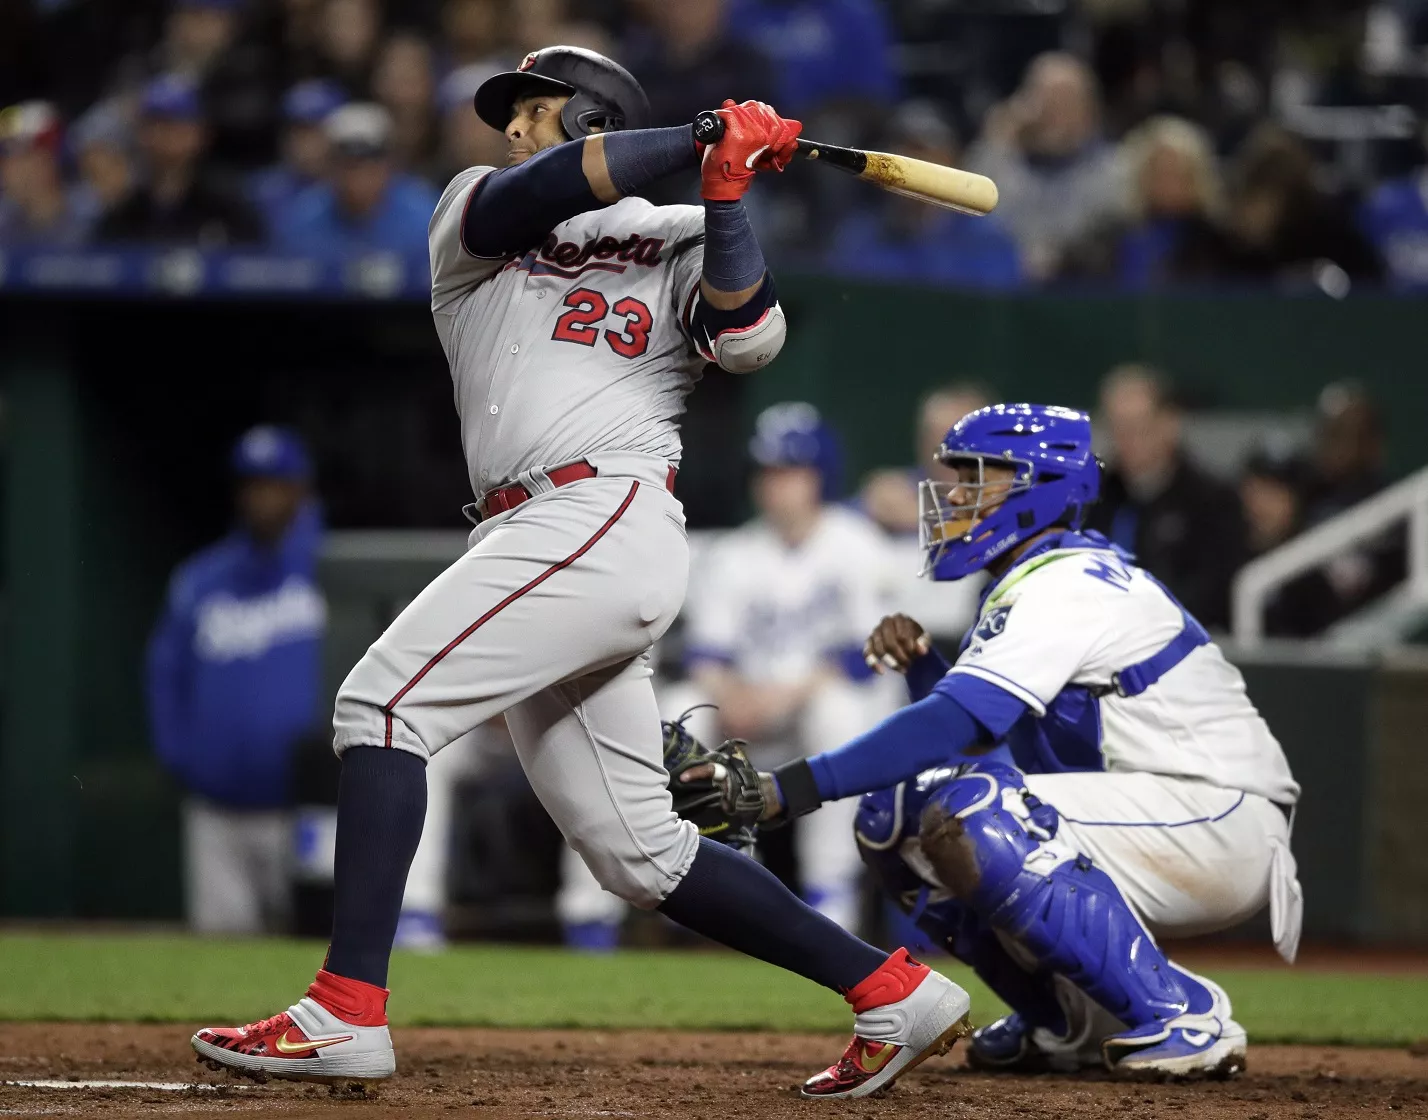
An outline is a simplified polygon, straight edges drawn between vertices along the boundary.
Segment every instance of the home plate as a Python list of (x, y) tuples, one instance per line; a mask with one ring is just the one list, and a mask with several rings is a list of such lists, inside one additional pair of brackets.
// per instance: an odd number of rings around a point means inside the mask
[(7, 1080), (0, 1081), (0, 1085), (44, 1089), (135, 1089), (157, 1091), (186, 1091), (190, 1090), (209, 1091), (237, 1089), (250, 1089), (256, 1086), (223, 1084), (163, 1082), (135, 1082), (115, 1080)]

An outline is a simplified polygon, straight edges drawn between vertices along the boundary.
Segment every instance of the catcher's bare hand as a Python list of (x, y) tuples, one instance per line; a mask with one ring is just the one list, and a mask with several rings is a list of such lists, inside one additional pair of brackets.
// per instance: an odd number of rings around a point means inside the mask
[(864, 647), (865, 663), (875, 672), (881, 674), (886, 668), (903, 673), (911, 663), (931, 650), (931, 639), (921, 625), (909, 616), (900, 613), (883, 618), (870, 635)]

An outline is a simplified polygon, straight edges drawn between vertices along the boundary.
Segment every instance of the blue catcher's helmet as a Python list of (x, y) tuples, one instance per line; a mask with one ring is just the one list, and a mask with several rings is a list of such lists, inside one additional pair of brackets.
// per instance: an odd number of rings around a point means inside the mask
[(806, 466), (815, 468), (822, 478), (822, 496), (825, 501), (835, 501), (841, 494), (842, 456), (838, 435), (822, 418), (815, 406), (804, 402), (786, 402), (771, 406), (758, 415), (749, 447), (750, 456), (760, 466)]
[[(924, 559), (922, 573), (938, 580), (956, 580), (981, 570), (1012, 547), (1058, 522), (1079, 529), (1088, 507), (1099, 495), (1101, 465), (1092, 452), (1090, 420), (1086, 413), (1064, 407), (1023, 404), (996, 404), (968, 414), (949, 430), (936, 456), (947, 467), (974, 466), (975, 481), (954, 482), (922, 481), (919, 494), (919, 530)], [(1014, 469), (1010, 484), (986, 478), (988, 463)]]

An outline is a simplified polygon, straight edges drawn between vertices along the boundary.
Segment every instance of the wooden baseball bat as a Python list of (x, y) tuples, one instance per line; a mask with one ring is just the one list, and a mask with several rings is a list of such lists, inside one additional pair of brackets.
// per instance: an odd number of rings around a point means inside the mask
[[(997, 206), (998, 191), (994, 182), (985, 176), (900, 155), (829, 145), (801, 138), (796, 141), (798, 157), (835, 167), (887, 190), (937, 206), (975, 215), (985, 215)], [(725, 123), (714, 111), (703, 111), (694, 120), (694, 138), (705, 145), (716, 143), (724, 133)]]

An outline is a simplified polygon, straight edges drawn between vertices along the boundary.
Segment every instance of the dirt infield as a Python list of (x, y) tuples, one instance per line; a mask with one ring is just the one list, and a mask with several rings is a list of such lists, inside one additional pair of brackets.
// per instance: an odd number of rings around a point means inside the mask
[(185, 1029), (171, 1025), (0, 1024), (0, 1081), (109, 1081), (207, 1084), (218, 1089), (0, 1087), (0, 1114), (129, 1117), (162, 1114), (267, 1113), (284, 1116), (411, 1117), (649, 1117), (658, 1120), (773, 1120), (822, 1114), (859, 1120), (900, 1120), (904, 1117), (1049, 1120), (1157, 1117), (1178, 1120), (1214, 1118), (1324, 1120), (1389, 1113), (1428, 1117), (1428, 1059), (1403, 1050), (1265, 1046), (1251, 1050), (1249, 1074), (1226, 1084), (1141, 1086), (1094, 1078), (995, 1078), (964, 1071), (959, 1053), (923, 1065), (884, 1098), (842, 1103), (802, 1101), (794, 1090), (803, 1077), (835, 1057), (842, 1041), (831, 1036), (405, 1029), (398, 1032), (399, 1073), (368, 1098), (333, 1094), (323, 1087), (273, 1082), (261, 1087), (211, 1074), (193, 1062)]

